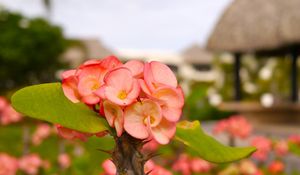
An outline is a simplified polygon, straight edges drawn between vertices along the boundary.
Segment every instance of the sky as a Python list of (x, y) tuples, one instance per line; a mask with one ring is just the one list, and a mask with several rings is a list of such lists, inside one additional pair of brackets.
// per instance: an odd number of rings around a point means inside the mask
[[(232, 0), (142, 0), (52, 0), (52, 8), (50, 20), (54, 23), (62, 26), (67, 37), (76, 38), (96, 38), (101, 40), (107, 47), (114, 49), (162, 50), (160, 51), (180, 52), (192, 44), (197, 43), (204, 46), (209, 35), (218, 19), (222, 14), (225, 8), (229, 5)], [(20, 12), (30, 17), (41, 16), (46, 16), (46, 11), (43, 5), (43, 0), (0, 0), (0, 4), (11, 10)]]

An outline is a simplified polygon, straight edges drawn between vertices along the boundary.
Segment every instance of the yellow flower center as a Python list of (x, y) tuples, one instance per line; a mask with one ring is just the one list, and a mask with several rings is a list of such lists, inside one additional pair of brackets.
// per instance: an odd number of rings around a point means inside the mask
[(100, 83), (96, 81), (95, 81), (91, 88), (91, 90), (95, 91), (96, 90), (100, 88)]
[[(155, 121), (155, 117), (154, 117), (150, 115), (149, 117), (150, 119), (150, 125), (152, 125)], [(147, 125), (148, 121), (148, 117), (145, 117), (144, 120), (144, 124)]]
[(118, 98), (122, 100), (123, 100), (127, 97), (127, 93), (124, 91), (120, 91), (118, 95)]

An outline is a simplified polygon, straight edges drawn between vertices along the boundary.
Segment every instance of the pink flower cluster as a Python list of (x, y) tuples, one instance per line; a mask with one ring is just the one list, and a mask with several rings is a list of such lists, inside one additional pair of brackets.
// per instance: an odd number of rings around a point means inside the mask
[(256, 147), (257, 149), (257, 151), (251, 156), (254, 158), (260, 161), (266, 161), (268, 157), (268, 155), (272, 152), (270, 151), (274, 151), (274, 152), (277, 157), (282, 157), (288, 154), (289, 150), (288, 142), (285, 140), (281, 140), (273, 141), (265, 137), (261, 136), (257, 136), (251, 139), (251, 145)]
[(288, 141), (292, 143), (300, 146), (300, 134), (296, 135), (298, 134), (293, 134), (295, 135), (290, 135), (288, 139)]
[(123, 65), (115, 56), (110, 56), (100, 60), (90, 60), (84, 63), (77, 69), (67, 71), (62, 74), (62, 86), (64, 93), (68, 99), (75, 103), (82, 102), (93, 108), (98, 105), (100, 114), (104, 116), (111, 127), (115, 128), (117, 136), (121, 136), (124, 131), (136, 138), (141, 139), (149, 139), (154, 138), (159, 144), (167, 144), (175, 133), (176, 127), (176, 123), (180, 118), (184, 101), (183, 93), (181, 89), (178, 85), (176, 77), (167, 65), (154, 61), (147, 63), (135, 60), (129, 61)]
[(284, 163), (278, 160), (274, 160), (276, 161), (271, 162), (268, 167), (269, 172), (272, 174), (282, 174), (283, 170), (284, 172), (285, 165), (283, 164)]
[[(172, 175), (172, 173), (166, 169), (161, 166), (160, 166), (156, 164), (151, 160), (150, 160), (146, 162), (144, 169), (145, 173), (149, 173), (149, 175)], [(104, 171), (105, 172), (100, 175), (115, 175), (116, 173), (116, 168), (112, 161), (107, 159), (102, 164), (103, 169)]]
[(252, 131), (252, 127), (250, 123), (243, 117), (239, 115), (234, 115), (236, 116), (231, 116), (230, 118), (221, 120), (216, 124), (213, 130), (213, 132), (214, 134), (225, 133), (229, 134), (230, 136), (239, 138), (244, 139), (248, 137), (251, 133)]
[(31, 140), (34, 145), (40, 145), (44, 139), (45, 139), (50, 136), (51, 132), (52, 132), (52, 128), (47, 124), (43, 123), (44, 124), (39, 124), (36, 129), (32, 136)]
[(257, 148), (257, 151), (252, 154), (252, 157), (256, 159), (261, 161), (265, 161), (268, 157), (269, 154), (272, 149), (272, 141), (269, 139), (265, 137), (261, 136), (256, 136), (258, 137), (254, 137), (251, 142), (251, 145)]
[(29, 154), (24, 156), (19, 159), (16, 158), (9, 155), (5, 153), (0, 153), (0, 175), (16, 175), (17, 171), (20, 170), (24, 172), (29, 175), (36, 175), (39, 173), (39, 169), (41, 168), (45, 168), (45, 169), (49, 168), (49, 166), (45, 166), (49, 164), (49, 162), (41, 159), (39, 155), (35, 154)]
[(7, 125), (11, 123), (19, 122), (22, 118), (21, 114), (15, 111), (6, 98), (0, 96), (0, 124), (5, 125)]
[(190, 175), (193, 173), (206, 173), (210, 171), (213, 167), (214, 166), (210, 163), (202, 159), (198, 158), (192, 158), (185, 154), (181, 154), (175, 163), (173, 164), (172, 169), (175, 171), (179, 172), (183, 175)]

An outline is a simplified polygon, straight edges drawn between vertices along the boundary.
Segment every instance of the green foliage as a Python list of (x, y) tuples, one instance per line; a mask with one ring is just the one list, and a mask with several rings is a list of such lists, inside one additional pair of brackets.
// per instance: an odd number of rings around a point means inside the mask
[(22, 89), (16, 92), (12, 97), (12, 104), (15, 109), (19, 112), (31, 117), (42, 120), (50, 122), (55, 124), (59, 124), (68, 128), (88, 133), (95, 133), (103, 131), (109, 128), (105, 120), (85, 105), (81, 103), (73, 103), (65, 97), (61, 87), (61, 83), (51, 83), (47, 84), (43, 84), (31, 86)]
[(191, 93), (186, 97), (184, 109), (184, 115), (188, 117), (191, 120), (198, 120), (202, 121), (207, 120), (213, 120), (225, 118), (233, 114), (233, 112), (227, 111), (222, 111), (213, 106), (209, 104), (207, 97), (207, 91), (210, 85), (202, 83), (198, 83), (200, 84), (195, 84), (191, 89)]
[(298, 144), (292, 143), (290, 141), (289, 146), (289, 151), (298, 156), (300, 156), (300, 146)]
[(242, 148), (225, 146), (218, 142), (213, 138), (205, 134), (202, 130), (200, 126), (200, 121), (189, 122), (187, 121), (183, 121), (177, 124), (176, 139), (182, 142), (189, 147), (198, 153), (199, 157), (211, 162), (218, 163), (226, 163), (239, 160), (243, 158), (247, 157), (253, 153), (256, 149), (253, 147), (244, 147)]
[(6, 11), (0, 9), (0, 63), (0, 77), (1, 81), (0, 86), (0, 90), (9, 90), (9, 89), (34, 83), (49, 82), (55, 80), (55, 73), (58, 69), (63, 67), (63, 64), (59, 61), (59, 57), (66, 48), (66, 41), (64, 38), (62, 31), (59, 27), (49, 24), (46, 20), (39, 18), (29, 19), (19, 14)]

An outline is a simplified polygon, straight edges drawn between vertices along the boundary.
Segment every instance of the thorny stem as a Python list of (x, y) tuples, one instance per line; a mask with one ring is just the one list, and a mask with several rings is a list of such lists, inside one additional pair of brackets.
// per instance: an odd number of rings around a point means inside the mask
[(115, 165), (117, 169), (117, 175), (145, 175), (144, 168), (144, 164), (145, 164), (147, 160), (151, 158), (151, 156), (142, 155), (141, 150), (142, 147), (145, 142), (142, 140), (134, 138), (128, 134), (127, 133), (123, 133), (121, 137), (115, 137), (115, 147), (112, 153), (112, 160)]

